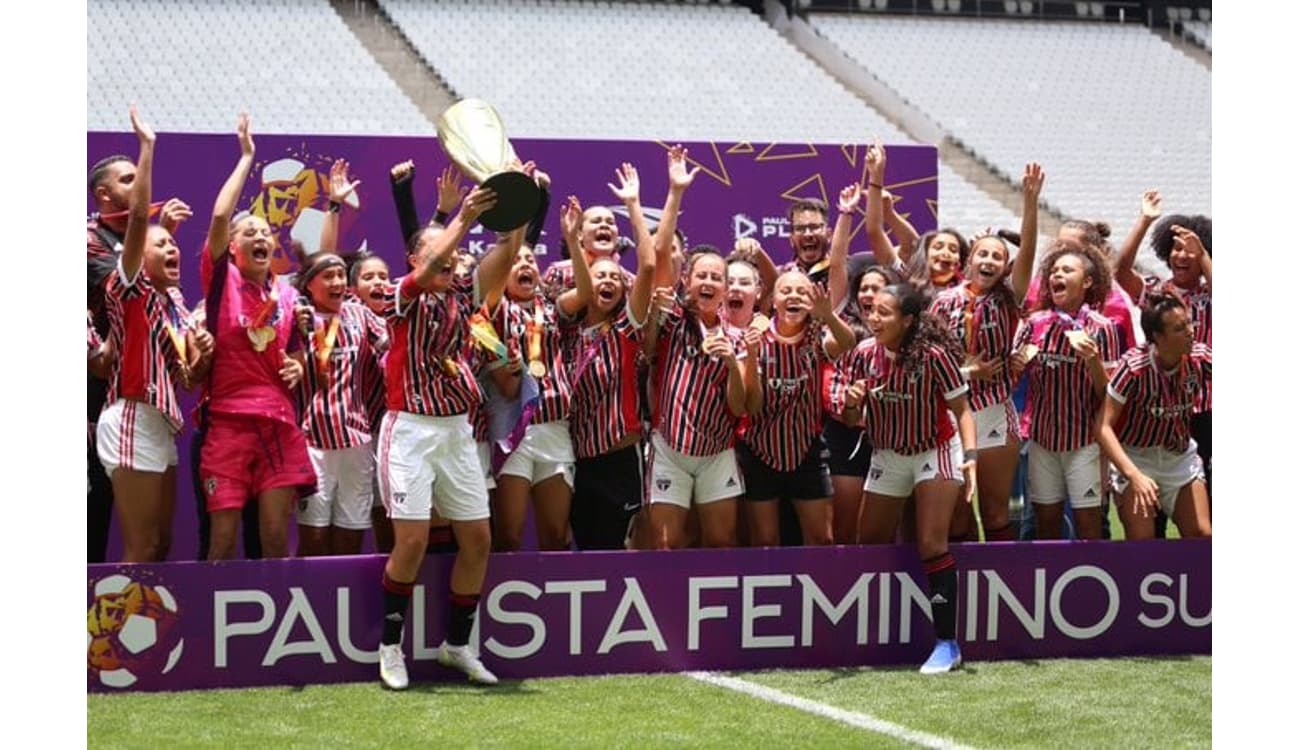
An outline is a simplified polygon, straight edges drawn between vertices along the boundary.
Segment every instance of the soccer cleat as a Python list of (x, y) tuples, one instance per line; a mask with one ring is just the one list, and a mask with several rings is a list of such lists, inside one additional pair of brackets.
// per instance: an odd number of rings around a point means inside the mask
[(453, 646), (445, 642), (440, 647), (438, 654), (438, 662), (444, 666), (457, 669), (465, 673), (471, 681), (491, 685), (497, 684), (498, 680), (496, 676), (486, 668), (476, 655), (470, 651), (468, 645), (462, 646)]
[(402, 690), (408, 688), (409, 680), (400, 644), (385, 645), (381, 644), (379, 648), (380, 678), (383, 684), (391, 690)]
[(962, 663), (960, 649), (956, 640), (940, 640), (936, 644), (930, 656), (920, 669), (921, 674), (933, 674), (949, 672), (958, 669)]

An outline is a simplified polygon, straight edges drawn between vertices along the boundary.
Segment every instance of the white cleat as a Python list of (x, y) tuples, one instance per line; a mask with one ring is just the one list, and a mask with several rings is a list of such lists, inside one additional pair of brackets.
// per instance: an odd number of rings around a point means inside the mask
[(383, 685), (392, 690), (402, 690), (407, 688), (409, 684), (409, 679), (400, 644), (380, 645), (379, 650), (380, 675)]
[(452, 646), (445, 642), (440, 647), (438, 654), (438, 661), (441, 665), (459, 670), (465, 673), (471, 681), (489, 685), (494, 685), (498, 683), (497, 677), (487, 669), (475, 654), (466, 646)]

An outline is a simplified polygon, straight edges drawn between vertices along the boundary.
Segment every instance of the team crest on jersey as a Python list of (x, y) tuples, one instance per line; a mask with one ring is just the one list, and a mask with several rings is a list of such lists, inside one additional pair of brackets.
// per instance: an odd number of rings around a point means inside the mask
[(214, 495), (218, 485), (218, 480), (214, 477), (209, 477), (205, 483), (205, 488), (208, 495)]
[(1192, 376), (1187, 379), (1184, 386), (1186, 393), (1193, 393), (1198, 388), (1199, 384), (1197, 377)]

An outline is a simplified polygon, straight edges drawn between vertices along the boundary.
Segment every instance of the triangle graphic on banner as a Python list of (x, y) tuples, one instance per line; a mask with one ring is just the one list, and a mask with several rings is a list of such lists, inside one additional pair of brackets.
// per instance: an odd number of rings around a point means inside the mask
[(840, 146), (841, 152), (848, 162), (850, 166), (856, 166), (860, 147), (858, 144), (844, 144)]
[(817, 190), (817, 194), (823, 202), (829, 204), (824, 183), (820, 173), (811, 176), (786, 190), (780, 194), (780, 197), (790, 200), (797, 200), (806, 196), (798, 192), (805, 187), (815, 183)]
[[(759, 162), (806, 158), (816, 157), (819, 154), (814, 144), (802, 144), (804, 150), (785, 153), (773, 153), (774, 149), (787, 148), (792, 147), (788, 144), (774, 143), (770, 143), (755, 157), (755, 161)], [(799, 146), (793, 146), (793, 148), (802, 148)]]
[(740, 142), (732, 145), (724, 152), (727, 154), (745, 154), (754, 153), (755, 150), (752, 144), (748, 142)]

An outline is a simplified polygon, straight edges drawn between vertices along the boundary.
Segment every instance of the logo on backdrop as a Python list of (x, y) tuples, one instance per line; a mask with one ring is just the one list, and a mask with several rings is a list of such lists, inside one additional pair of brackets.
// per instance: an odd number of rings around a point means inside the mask
[[(266, 220), (278, 239), (272, 258), (272, 272), (286, 274), (295, 264), (294, 258), (287, 250), (296, 244), (301, 246), (304, 256), (313, 254), (319, 250), (321, 232), (328, 207), (330, 158), (315, 154), (311, 155), (291, 151), (290, 155), (264, 164), (260, 171), (260, 189), (248, 209), (253, 214)], [(354, 191), (345, 201), (352, 209), (359, 209), (361, 204)], [(306, 164), (302, 159), (310, 159), (318, 163), (318, 168)], [(359, 248), (340, 248), (345, 249), (366, 249), (363, 240)], [(340, 239), (344, 239), (344, 234), (340, 231)]]
[(149, 585), (117, 573), (94, 582), (93, 599), (88, 612), (87, 629), (88, 678), (110, 688), (130, 688), (139, 681), (171, 672), (180, 660), (184, 644), (178, 629), (181, 613), (175, 598), (162, 584)]

